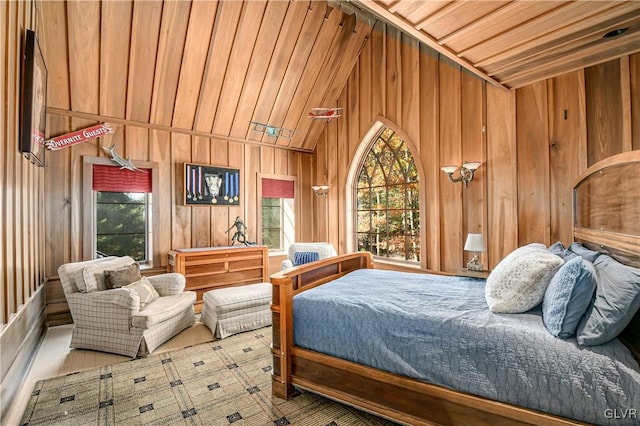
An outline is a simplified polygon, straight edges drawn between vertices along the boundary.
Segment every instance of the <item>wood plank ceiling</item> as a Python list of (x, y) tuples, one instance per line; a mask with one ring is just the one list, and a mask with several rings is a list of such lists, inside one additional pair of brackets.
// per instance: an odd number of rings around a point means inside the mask
[[(50, 74), (49, 97), (49, 113), (54, 114), (162, 129), (182, 129), (196, 135), (268, 145), (311, 152), (326, 122), (307, 119), (308, 112), (315, 107), (333, 107), (371, 31), (372, 22), (328, 5), (326, 1), (126, 1), (80, 2), (43, 2), (46, 42), (43, 48)], [(263, 126), (254, 126), (251, 121), (294, 131), (291, 138), (270, 136)]]
[[(561, 74), (604, 62), (640, 51), (640, 1), (588, 1), (500, 1), (478, 0), (465, 1), (409, 0), (351, 0), (355, 4), (373, 13), (440, 52), (485, 79), (508, 88), (517, 88)], [(602, 38), (605, 34), (621, 28), (627, 28), (624, 33), (612, 38)]]
[[(333, 107), (378, 17), (385, 20), (491, 82), (513, 89), (556, 75), (640, 51), (640, 1), (413, 1), (409, 0), (293, 1), (128, 1), (43, 1), (44, 51), (50, 74), (49, 113), (103, 121), (115, 120), (160, 129), (182, 130), (202, 136), (261, 144), (311, 152), (326, 123), (306, 118), (313, 107)], [(292, 138), (261, 133), (251, 121), (292, 130)], [(621, 26), (629, 29), (619, 37), (603, 40), (602, 35)]]

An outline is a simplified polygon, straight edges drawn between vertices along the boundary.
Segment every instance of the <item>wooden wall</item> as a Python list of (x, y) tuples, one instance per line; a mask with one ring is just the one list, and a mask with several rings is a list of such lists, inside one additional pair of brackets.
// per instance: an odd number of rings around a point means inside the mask
[(0, 203), (0, 346), (2, 353), (0, 360), (0, 387), (2, 391), (0, 413), (5, 413), (19, 385), (44, 330), (44, 240), (45, 236), (43, 207), (44, 169), (33, 165), (18, 152), (18, 141), (20, 117), (20, 98), (22, 65), (21, 60), (26, 28), (37, 31), (42, 26), (41, 3), (32, 1), (14, 2), (0, 3), (0, 85), (0, 103), (3, 107), (0, 113)]
[[(573, 179), (589, 165), (608, 156), (640, 147), (640, 55), (635, 55), (567, 74), (510, 92), (483, 82), (391, 27), (378, 22), (336, 104), (344, 109), (344, 116), (326, 126), (315, 152), (316, 182), (328, 181), (332, 188), (326, 201), (318, 201), (315, 240), (330, 240), (342, 252), (352, 251), (345, 236), (350, 230), (345, 203), (348, 172), (359, 145), (374, 122), (383, 121), (405, 135), (414, 147), (425, 175), (423, 183), (426, 237), (422, 242), (422, 268), (451, 271), (462, 268), (470, 256), (462, 250), (468, 232), (484, 233), (488, 248), (483, 263), (492, 267), (517, 246), (535, 241), (549, 244), (561, 239), (567, 245), (571, 240), (571, 188)], [(483, 161), (468, 188), (449, 182), (439, 167), (451, 164), (459, 165), (464, 161)]]

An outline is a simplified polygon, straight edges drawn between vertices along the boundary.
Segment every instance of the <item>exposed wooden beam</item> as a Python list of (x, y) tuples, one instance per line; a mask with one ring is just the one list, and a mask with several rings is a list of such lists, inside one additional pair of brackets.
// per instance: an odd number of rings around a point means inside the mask
[(312, 153), (314, 150), (293, 147), (281, 146), (259, 142), (241, 138), (216, 134), (188, 129), (177, 128), (169, 126), (142, 122), (98, 114), (73, 111), (50, 107), (47, 107), (48, 114), (88, 120), (93, 121), (108, 122), (121, 125), (138, 127), (186, 135), (202, 137), (224, 141), (229, 141), (252, 145), (305, 153)]

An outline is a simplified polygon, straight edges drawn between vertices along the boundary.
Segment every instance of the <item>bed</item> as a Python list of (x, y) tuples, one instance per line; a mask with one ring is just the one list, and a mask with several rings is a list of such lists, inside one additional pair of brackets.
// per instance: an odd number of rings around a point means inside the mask
[[(458, 376), (430, 371), (414, 372), (410, 358), (427, 350), (434, 364), (446, 364), (468, 375), (480, 375), (488, 373), (474, 370), (464, 363), (450, 362), (443, 353), (421, 346), (405, 357), (396, 350), (373, 356), (374, 360), (361, 359), (362, 354), (373, 352), (367, 345), (377, 341), (360, 333), (361, 329), (370, 328), (379, 333), (385, 330), (383, 316), (374, 317), (362, 319), (365, 306), (375, 306), (376, 298), (370, 296), (381, 290), (377, 286), (394, 281), (390, 271), (374, 271), (371, 256), (367, 253), (353, 253), (316, 262), (272, 275), (273, 293), (273, 396), (287, 399), (294, 395), (294, 388), (299, 387), (406, 424), (539, 424), (632, 423), (640, 417), (639, 395), (640, 383), (640, 314), (636, 314), (617, 339), (603, 345), (580, 348), (571, 339), (561, 340), (546, 333), (537, 310), (507, 317), (512, 330), (498, 329), (497, 333), (518, 333), (519, 327), (530, 332), (532, 324), (534, 346), (555, 349), (555, 345), (573, 346), (578, 352), (566, 357), (582, 360), (582, 368), (612, 359), (614, 363), (605, 367), (602, 374), (617, 383), (609, 383), (613, 393), (623, 392), (622, 399), (609, 395), (602, 401), (590, 401), (588, 394), (571, 396), (571, 390), (548, 385), (548, 394), (558, 394), (562, 403), (554, 405), (553, 396), (537, 406), (535, 397), (529, 402), (527, 387), (512, 399), (508, 394), (510, 376), (505, 376), (504, 389), (482, 390), (471, 380), (460, 380)], [(640, 199), (636, 185), (640, 180), (640, 151), (633, 151), (606, 159), (585, 171), (574, 183), (574, 241), (613, 258), (623, 264), (640, 268)], [(415, 284), (404, 285), (409, 293), (394, 295), (401, 300), (421, 291), (427, 293), (417, 296), (428, 300), (439, 293), (455, 305), (441, 311), (452, 311), (452, 317), (436, 317), (430, 328), (461, 329), (460, 325), (479, 320), (466, 315), (481, 315), (481, 321), (492, 321), (492, 314), (487, 312), (485, 306), (472, 304), (483, 292), (484, 280), (416, 274), (414, 278), (407, 276), (395, 277), (404, 283), (416, 280)], [(311, 296), (338, 291), (338, 285), (349, 289), (342, 305), (335, 310), (342, 316), (360, 318), (362, 323), (350, 326), (351, 332), (344, 332)], [(526, 349), (512, 360), (483, 355), (495, 364), (492, 368), (502, 374), (499, 368), (521, 368), (518, 362), (536, 364), (535, 358), (526, 362)], [(420, 328), (410, 322), (415, 313), (408, 313), (396, 302), (396, 321), (403, 321), (408, 329)], [(379, 358), (401, 358), (396, 368), (376, 368)], [(430, 342), (421, 341), (412, 335), (404, 337), (420, 345), (442, 345), (444, 338), (429, 337)], [(458, 351), (473, 351), (474, 345), (457, 337), (449, 340), (458, 341)], [(550, 364), (538, 367), (552, 377), (565, 377), (548, 370)], [(355, 341), (356, 349), (345, 349), (347, 339)], [(570, 380), (591, 381), (575, 374)], [(381, 277), (382, 284), (373, 284), (374, 275)], [(590, 414), (583, 413), (590, 403), (594, 407)], [(495, 330), (493, 323), (485, 322), (483, 327)], [(619, 390), (620, 381), (625, 382), (628, 388)], [(305, 304), (309, 305), (305, 314), (299, 313)], [(588, 352), (595, 360), (580, 357)], [(466, 338), (473, 337), (473, 331), (466, 330)], [(339, 341), (326, 340), (334, 334)], [(437, 311), (437, 304), (425, 310)], [(494, 347), (501, 339), (497, 338), (491, 343)], [(472, 299), (462, 302), (465, 295)]]

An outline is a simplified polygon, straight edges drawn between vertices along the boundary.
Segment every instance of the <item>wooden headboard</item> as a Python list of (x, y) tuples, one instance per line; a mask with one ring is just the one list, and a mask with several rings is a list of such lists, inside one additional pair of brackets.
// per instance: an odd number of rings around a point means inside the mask
[[(609, 255), (624, 264), (640, 268), (640, 149), (612, 156), (593, 165), (577, 178), (573, 186), (573, 239), (592, 249)], [(640, 362), (640, 311), (619, 337)]]

